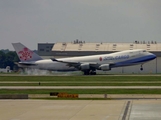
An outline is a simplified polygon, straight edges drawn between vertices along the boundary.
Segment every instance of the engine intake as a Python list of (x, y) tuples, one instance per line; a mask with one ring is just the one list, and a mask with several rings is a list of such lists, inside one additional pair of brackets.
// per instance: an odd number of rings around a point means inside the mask
[(80, 65), (80, 70), (86, 70), (90, 69), (90, 67), (89, 63), (84, 63)]
[(102, 64), (104, 65), (100, 65), (99, 68), (100, 70), (107, 71), (111, 70), (110, 65), (108, 64)]

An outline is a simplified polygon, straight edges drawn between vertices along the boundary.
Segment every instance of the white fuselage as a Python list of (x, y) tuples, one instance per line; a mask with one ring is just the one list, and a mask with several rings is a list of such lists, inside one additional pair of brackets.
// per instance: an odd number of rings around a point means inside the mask
[[(112, 65), (111, 68), (116, 67), (127, 66), (139, 64), (142, 64), (148, 61), (156, 58), (156, 56), (154, 54), (147, 52), (144, 50), (127, 50), (125, 51), (108, 54), (96, 55), (89, 56), (77, 57), (64, 58), (58, 59), (56, 60), (70, 62), (75, 62), (92, 63), (97, 63), (99, 65), (106, 64), (110, 64)], [(19, 65), (20, 67), (24, 67), (36, 69), (41, 69), (57, 71), (70, 71), (79, 70), (74, 67), (70, 67), (65, 63), (54, 61), (53, 61), (50, 59), (46, 59), (44, 60), (40, 60), (32, 62), (33, 63), (37, 65), (24, 66), (26, 65)]]

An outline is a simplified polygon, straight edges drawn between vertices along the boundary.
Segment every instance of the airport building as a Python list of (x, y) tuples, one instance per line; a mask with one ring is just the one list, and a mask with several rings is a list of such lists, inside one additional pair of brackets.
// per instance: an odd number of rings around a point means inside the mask
[(141, 41), (135, 41), (132, 43), (86, 43), (85, 41), (81, 41), (75, 40), (74, 42), (68, 43), (62, 42), (64, 43), (44, 43), (38, 44), (38, 54), (44, 58), (59, 58), (66, 57), (83, 56), (92, 55), (103, 54), (107, 54), (125, 50), (142, 49), (144, 49), (150, 52), (155, 54), (157, 57), (156, 59), (151, 61), (144, 64), (143, 65), (143, 71), (140, 70), (140, 65), (130, 66), (126, 67), (112, 68), (112, 70), (111, 71), (107, 71), (104, 73), (124, 73), (138, 74), (142, 74), (146, 73), (153, 74), (161, 73), (161, 43), (158, 43), (154, 41), (149, 42)]
[(45, 58), (49, 58), (53, 56), (52, 53), (52, 48), (54, 47), (54, 43), (38, 43), (38, 47), (37, 51), (38, 49), (38, 54), (44, 58), (45, 60)]

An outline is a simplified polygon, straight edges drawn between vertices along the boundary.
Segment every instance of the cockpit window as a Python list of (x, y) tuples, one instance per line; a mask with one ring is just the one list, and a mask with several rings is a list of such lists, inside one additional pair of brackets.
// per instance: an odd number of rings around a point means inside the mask
[(146, 52), (146, 50), (143, 50), (143, 52)]

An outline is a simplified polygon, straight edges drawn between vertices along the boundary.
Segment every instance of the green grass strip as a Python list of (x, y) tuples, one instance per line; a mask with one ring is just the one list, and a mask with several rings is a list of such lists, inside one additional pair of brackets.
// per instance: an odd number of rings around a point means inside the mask
[(0, 83), (0, 86), (157, 86), (161, 86), (161, 83), (107, 83), (101, 82), (103, 83), (42, 83), (39, 85), (39, 83)]
[(25, 89), (27, 90), (17, 89), (18, 90), (12, 89), (14, 90), (1, 89), (0, 92), (0, 94), (49, 94), (51, 92), (64, 92), (70, 94), (161, 94), (161, 90), (157, 89), (89, 89), (91, 90), (87, 89), (52, 89), (48, 90), (44, 89), (38, 90), (31, 90)]
[(161, 76), (0, 76), (0, 81), (27, 81), (25, 82), (30, 81), (30, 82), (32, 81), (36, 82), (35, 81), (39, 82), (44, 81), (44, 82), (47, 81), (60, 81), (58, 82), (63, 81), (103, 81), (101, 82), (106, 81), (116, 82), (125, 81), (123, 82), (130, 81), (134, 81), (132, 82), (139, 81), (161, 81)]

